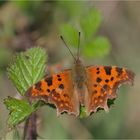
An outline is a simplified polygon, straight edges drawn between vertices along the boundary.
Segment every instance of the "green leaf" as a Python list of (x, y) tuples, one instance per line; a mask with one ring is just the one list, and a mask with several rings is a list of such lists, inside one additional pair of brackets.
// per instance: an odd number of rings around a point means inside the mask
[(100, 12), (96, 9), (94, 7), (94, 9), (87, 14), (86, 12), (85, 16), (84, 14), (80, 21), (80, 24), (84, 34), (86, 38), (88, 38), (92, 37), (93, 34), (95, 34), (99, 27), (101, 23), (101, 19), (102, 19)]
[(84, 106), (80, 106), (80, 118), (84, 118), (87, 117), (86, 108)]
[(8, 75), (11, 80), (21, 95), (24, 95), (28, 88), (38, 81), (44, 76), (45, 70), (45, 66), (47, 58), (47, 55), (44, 49), (37, 47), (36, 48), (32, 48), (27, 51), (23, 53), (23, 52), (17, 55), (15, 61), (8, 69)]
[(4, 100), (4, 104), (8, 107), (6, 108), (10, 111), (9, 115), (10, 114), (8, 119), (8, 123), (10, 126), (14, 126), (25, 120), (28, 116), (29, 117), (30, 114), (34, 112), (40, 107), (46, 104), (45, 102), (40, 100), (32, 102), (32, 104), (31, 104), (26, 100), (20, 100), (15, 98), (9, 97), (5, 99)]
[(96, 38), (90, 42), (84, 47), (83, 52), (85, 55), (86, 56), (91, 58), (96, 57), (103, 57), (109, 53), (111, 47), (110, 43), (108, 39), (103, 37), (98, 37)]
[(8, 119), (8, 123), (10, 126), (14, 126), (16, 125), (22, 121), (27, 117), (33, 112), (37, 109), (35, 108), (30, 104), (29, 103), (27, 100), (21, 100), (10, 97), (9, 97), (5, 99), (4, 100), (4, 104), (6, 105), (8, 110), (10, 110), (10, 114)]
[(57, 1), (57, 5), (61, 10), (62, 8), (62, 12), (66, 11), (65, 12), (65, 14), (71, 18), (73, 19), (76, 15), (76, 17), (80, 14), (81, 10), (81, 7), (82, 9), (85, 4), (86, 4), (85, 1), (80, 1), (80, 4), (79, 1), (67, 1), (57, 0), (56, 3)]
[(60, 27), (60, 32), (62, 36), (63, 36), (65, 41), (66, 41), (69, 47), (69, 45), (72, 46), (77, 47), (78, 45), (78, 31), (76, 30), (77, 29), (72, 26), (68, 24), (65, 24)]
[[(45, 65), (47, 57), (45, 50), (38, 47), (30, 49), (29, 50), (23, 53), (18, 54), (15, 59), (15, 61), (8, 69), (8, 75), (21, 95), (24, 95), (28, 88), (38, 81), (43, 77), (45, 69)], [(38, 107), (42, 106), (43, 104), (42, 102), (38, 101), (31, 104), (26, 100), (20, 100), (10, 97), (8, 97), (8, 98), (4, 100), (4, 102), (10, 112), (9, 118), (8, 120), (8, 124), (12, 125), (10, 126), (14, 126), (16, 125), (27, 118), (30, 114), (38, 109)]]

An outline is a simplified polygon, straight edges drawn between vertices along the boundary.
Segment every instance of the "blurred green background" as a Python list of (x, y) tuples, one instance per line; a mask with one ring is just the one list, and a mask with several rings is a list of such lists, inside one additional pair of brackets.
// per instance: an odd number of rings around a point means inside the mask
[[(62, 33), (75, 55), (76, 49), (71, 47), (76, 45), (77, 39), (74, 35), (71, 28), (72, 27), (78, 31), (86, 30), (87, 34), (81, 35), (81, 45), (82, 57), (85, 65), (117, 65), (122, 67), (126, 67), (134, 71), (136, 74), (135, 82), (133, 87), (125, 86), (121, 87), (118, 93), (120, 95), (115, 102), (115, 105), (111, 107), (109, 113), (101, 111), (87, 118), (81, 119), (65, 114), (58, 117), (56, 115), (56, 110), (46, 106), (42, 107), (38, 112), (38, 129), (39, 135), (43, 138), (54, 139), (64, 139), (68, 138), (72, 139), (99, 138), (140, 138), (140, 95), (139, 93), (140, 89), (139, 85), (140, 79), (140, 46), (140, 19), (139, 15), (140, 11), (140, 2), (120, 1), (89, 1), (85, 2), (75, 1), (77, 2), (71, 1), (67, 2), (58, 0), (52, 2), (42, 1), (11, 1), (0, 1), (0, 109), (0, 136), (7, 134), (6, 121), (8, 117), (8, 112), (3, 103), (3, 99), (7, 97), (8, 95), (14, 97), (19, 97), (18, 93), (7, 76), (6, 69), (13, 57), (18, 52), (24, 51), (34, 46), (40, 46), (46, 49), (48, 56), (48, 60), (47, 67), (51, 67), (52, 71), (57, 71), (58, 64), (62, 69), (71, 67), (73, 63), (73, 59), (68, 51), (62, 43), (59, 37)], [(106, 38), (106, 43), (103, 43), (104, 49), (91, 53), (91, 47), (90, 42), (87, 46), (87, 43), (94, 39), (98, 36), (102, 36)], [(97, 14), (92, 15), (97, 17), (94, 23), (89, 24), (85, 27), (83, 26), (84, 19), (88, 20), (87, 15), (90, 15), (89, 19), (91, 19), (90, 11), (92, 11), (96, 8), (100, 13), (101, 17)], [(93, 28), (94, 36), (90, 30), (93, 24)], [(23, 129), (22, 125), (18, 128)], [(78, 26), (81, 22), (81, 28)], [(99, 44), (94, 42), (93, 44)], [(94, 50), (96, 50), (95, 46)]]

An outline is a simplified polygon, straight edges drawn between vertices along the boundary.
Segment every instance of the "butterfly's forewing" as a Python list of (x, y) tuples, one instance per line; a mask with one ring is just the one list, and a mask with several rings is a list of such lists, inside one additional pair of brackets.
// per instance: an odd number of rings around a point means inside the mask
[(74, 93), (74, 89), (72, 77), (72, 71), (70, 70), (66, 70), (58, 74), (53, 74), (52, 76), (48, 76), (44, 78), (44, 79), (40, 81), (30, 88), (27, 93), (30, 98), (33, 98), (42, 99), (51, 104), (53, 104), (55, 105), (57, 109), (57, 113), (58, 115), (63, 112), (67, 112), (69, 114), (79, 115), (79, 107), (78, 96)]
[(90, 66), (86, 68), (87, 78), (87, 85), (89, 93), (88, 94), (88, 99), (85, 101), (87, 105), (87, 113), (89, 114), (92, 112), (97, 112), (95, 111), (99, 108), (102, 108), (106, 110), (108, 110), (107, 100), (110, 99), (115, 99), (117, 96), (116, 91), (119, 86), (124, 83), (128, 83), (133, 84), (134, 74), (134, 73), (126, 69), (117, 67), (115, 66)]

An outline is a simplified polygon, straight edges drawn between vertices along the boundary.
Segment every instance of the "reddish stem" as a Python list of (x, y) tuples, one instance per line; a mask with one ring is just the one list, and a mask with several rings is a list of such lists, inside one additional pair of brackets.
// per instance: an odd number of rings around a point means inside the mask
[(23, 140), (37, 140), (37, 135), (38, 137), (37, 133), (37, 129), (36, 120), (37, 116), (35, 112), (33, 113), (32, 113), (26, 121), (25, 124), (24, 129)]

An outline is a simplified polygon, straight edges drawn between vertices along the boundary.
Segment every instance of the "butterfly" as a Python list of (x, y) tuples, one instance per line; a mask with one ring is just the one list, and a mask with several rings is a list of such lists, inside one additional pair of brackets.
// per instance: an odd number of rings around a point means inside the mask
[[(67, 46), (62, 36), (61, 37), (61, 38), (65, 45), (69, 50), (73, 57), (74, 57), (75, 61), (73, 69), (68, 69), (56, 74), (49, 75), (47, 76), (43, 79), (35, 84), (31, 87), (30, 88), (27, 93), (30, 98), (36, 98), (42, 100), (43, 100), (48, 103), (51, 104), (55, 105), (57, 110), (57, 115), (62, 114), (60, 113), (67, 112), (68, 114), (72, 114), (76, 116), (79, 116), (80, 112), (80, 106), (84, 106), (86, 111), (86, 115), (88, 116), (92, 113), (94, 113), (100, 108), (106, 110), (104, 111), (108, 111), (109, 108), (108, 101), (117, 98), (117, 90), (120, 85), (123, 84), (127, 83), (132, 85), (134, 80), (134, 76), (135, 74), (131, 71), (125, 68), (121, 68), (116, 66), (89, 66), (85, 67), (81, 61), (79, 57), (79, 46), (78, 44), (78, 49), (77, 58), (75, 58), (71, 51)], [(79, 41), (80, 39), (80, 31), (79, 33)]]

